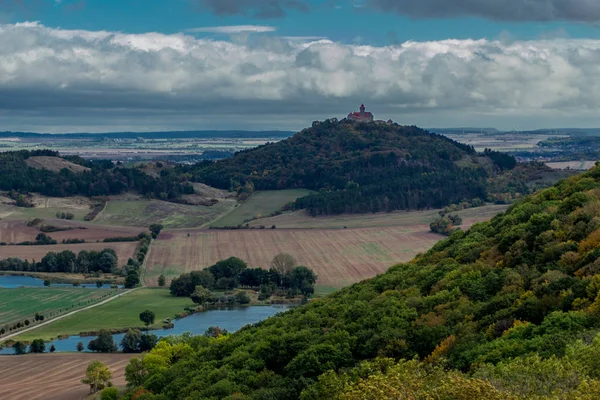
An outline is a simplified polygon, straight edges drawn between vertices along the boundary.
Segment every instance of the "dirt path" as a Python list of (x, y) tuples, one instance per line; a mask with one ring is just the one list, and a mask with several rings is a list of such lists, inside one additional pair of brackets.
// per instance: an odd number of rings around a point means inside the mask
[(62, 319), (73, 315), (79, 312), (91, 309), (107, 303), (113, 300), (138, 289), (139, 287), (124, 292), (92, 305), (76, 310), (52, 319), (41, 323), (34, 326), (6, 336), (0, 339), (0, 343), (9, 339), (23, 334), (24, 333), (34, 330), (38, 328), (57, 321)]

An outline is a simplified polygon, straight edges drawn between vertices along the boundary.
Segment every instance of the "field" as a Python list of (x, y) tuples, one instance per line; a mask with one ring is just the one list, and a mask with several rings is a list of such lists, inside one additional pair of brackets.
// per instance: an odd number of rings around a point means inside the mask
[(43, 219), (43, 222), (36, 227), (28, 227), (25, 220), (10, 220), (0, 221), (0, 242), (9, 243), (17, 243), (25, 241), (33, 241), (40, 232), (39, 225), (50, 225), (65, 228), (72, 228), (74, 229), (48, 233), (47, 234), (60, 243), (64, 239), (69, 239), (76, 238), (95, 242), (107, 238), (123, 236), (135, 236), (146, 229), (134, 227), (102, 226), (88, 223), (72, 221), (53, 219)]
[(188, 298), (179, 298), (170, 296), (168, 289), (152, 288), (142, 288), (126, 294), (112, 301), (89, 310), (82, 311), (76, 314), (26, 333), (14, 339), (28, 341), (38, 338), (51, 339), (63, 334), (77, 334), (82, 332), (97, 331), (103, 328), (110, 329), (122, 329), (130, 327), (143, 327), (143, 323), (139, 319), (139, 314), (146, 309), (152, 310), (156, 316), (156, 324), (160, 326), (162, 320), (173, 317), (177, 314), (184, 311), (185, 307), (195, 307), (194, 303)]
[(84, 376), (88, 364), (94, 360), (102, 361), (108, 365), (112, 373), (112, 383), (116, 386), (125, 386), (124, 370), (132, 355), (115, 353), (111, 354), (89, 354), (84, 353), (76, 354), (61, 353), (63, 354), (32, 354), (21, 356), (0, 356), (0, 399), (12, 400), (79, 400), (85, 397), (89, 390), (89, 386), (85, 385), (80, 382)]
[(217, 227), (230, 226), (236, 226), (243, 223), (247, 220), (255, 217), (259, 215), (266, 216), (281, 209), (286, 204), (300, 197), (308, 195), (311, 191), (304, 189), (293, 189), (289, 190), (265, 191), (257, 191), (252, 196), (239, 206), (215, 222), (210, 225)]
[(232, 199), (220, 199), (218, 203), (212, 206), (203, 206), (179, 204), (156, 200), (113, 200), (109, 201), (104, 210), (94, 219), (94, 223), (110, 225), (122, 225), (142, 227), (147, 227), (153, 223), (160, 223), (167, 228), (183, 228), (200, 227), (208, 223), (218, 217), (225, 214), (234, 208), (236, 201)]
[(300, 264), (310, 267), (319, 275), (317, 284), (338, 288), (376, 275), (385, 271), (393, 264), (410, 260), (419, 252), (427, 250), (443, 237), (426, 231), (416, 231), (403, 227), (386, 227), (379, 228), (324, 230), (234, 230), (169, 231), (163, 232), (153, 244), (147, 257), (145, 283), (154, 286), (157, 278), (161, 273), (170, 278), (177, 276), (182, 273), (207, 267), (220, 260), (233, 256), (241, 257), (252, 267), (268, 267), (273, 257), (280, 252), (292, 254)]
[[(426, 211), (400, 211), (389, 213), (363, 214), (358, 215), (352, 214), (347, 214), (339, 216), (317, 217), (313, 218), (305, 211), (300, 211), (282, 214), (278, 216), (260, 219), (251, 222), (249, 226), (256, 226), (263, 225), (267, 227), (274, 225), (278, 228), (304, 228), (313, 229), (344, 228), (386, 227), (397, 226), (409, 227), (411, 229), (427, 231), (429, 225), (438, 215), (439, 210), (428, 210)], [(467, 227), (478, 221), (487, 220), (497, 214), (506, 210), (507, 205), (487, 205), (482, 207), (467, 209), (452, 213), (460, 215), (463, 219), (463, 227)]]
[(561, 169), (582, 170), (588, 170), (595, 166), (596, 161), (568, 161), (566, 162), (549, 162), (545, 164), (554, 169)]
[(58, 312), (72, 307), (79, 308), (89, 301), (95, 301), (104, 296), (109, 295), (115, 291), (103, 289), (63, 288), (32, 288), (0, 289), (0, 326), (11, 322), (15, 322), (27, 318), (31, 319), (37, 311), (45, 315), (50, 312)]
[(26, 220), (32, 218), (55, 218), (56, 212), (65, 212), (74, 214), (74, 220), (83, 221), (83, 217), (89, 213), (91, 209), (91, 201), (87, 198), (83, 197), (55, 198), (38, 195), (33, 195), (32, 202), (36, 207), (30, 208), (17, 207), (8, 203), (13, 203), (3, 196), (4, 201), (0, 201), (0, 219), (5, 220)]
[(26, 160), (27, 165), (33, 168), (42, 169), (46, 169), (51, 171), (58, 172), (65, 168), (71, 171), (76, 173), (90, 170), (89, 168), (73, 163), (58, 157), (44, 156), (34, 156), (36, 157), (31, 157)]
[(48, 252), (58, 252), (66, 250), (72, 251), (76, 254), (83, 250), (92, 251), (100, 251), (106, 248), (110, 248), (116, 251), (120, 265), (126, 264), (128, 259), (134, 256), (138, 242), (129, 242), (107, 243), (100, 242), (100, 243), (63, 244), (51, 245), (17, 246), (0, 246), (0, 259), (16, 257), (26, 260), (33, 260), (40, 261)]

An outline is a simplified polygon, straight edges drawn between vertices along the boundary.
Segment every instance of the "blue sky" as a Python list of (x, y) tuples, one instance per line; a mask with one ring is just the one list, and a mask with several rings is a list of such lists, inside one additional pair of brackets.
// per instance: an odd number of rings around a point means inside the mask
[(600, 126), (600, 1), (577, 0), (217, 0), (0, 0), (0, 129), (52, 132), (185, 129), (302, 129), (314, 120), (344, 116), (364, 102), (377, 118), (430, 127), (490, 126), (505, 129)]

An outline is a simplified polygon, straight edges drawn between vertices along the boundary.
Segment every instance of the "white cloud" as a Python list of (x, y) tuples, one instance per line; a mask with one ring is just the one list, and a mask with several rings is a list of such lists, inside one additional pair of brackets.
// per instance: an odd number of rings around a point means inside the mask
[(600, 125), (596, 117), (600, 111), (600, 40), (564, 39), (525, 41), (452, 40), (407, 43), (385, 47), (340, 44), (327, 40), (289, 40), (272, 36), (258, 36), (253, 40), (235, 42), (200, 39), (184, 34), (167, 35), (156, 33), (130, 34), (52, 29), (36, 23), (0, 26), (0, 130), (82, 130), (140, 129), (241, 128), (298, 129), (316, 119), (342, 117), (363, 101), (379, 118), (426, 126), (492, 125), (502, 128), (523, 127)]
[(275, 32), (277, 28), (270, 26), (248, 25), (238, 25), (236, 26), (225, 26), (203, 27), (186, 29), (185, 31), (191, 33), (210, 33), (231, 34), (251, 32), (252, 33), (260, 33)]

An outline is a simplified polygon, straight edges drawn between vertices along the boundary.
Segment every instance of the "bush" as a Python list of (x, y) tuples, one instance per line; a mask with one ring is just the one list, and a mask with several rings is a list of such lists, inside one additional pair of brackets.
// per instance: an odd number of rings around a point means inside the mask
[(103, 400), (118, 400), (119, 398), (119, 392), (117, 388), (113, 387), (107, 387), (101, 391), (100, 399)]
[(246, 291), (239, 291), (235, 293), (234, 298), (236, 303), (243, 304), (248, 304), (251, 302), (251, 298), (250, 297)]

